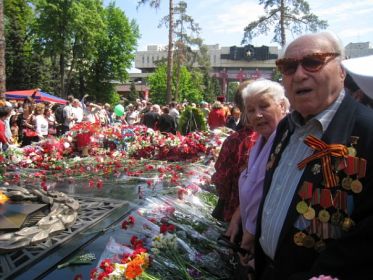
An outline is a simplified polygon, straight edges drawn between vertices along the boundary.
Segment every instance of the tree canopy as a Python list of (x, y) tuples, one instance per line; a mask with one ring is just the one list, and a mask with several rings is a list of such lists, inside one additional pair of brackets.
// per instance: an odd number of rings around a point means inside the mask
[(124, 81), (127, 77), (127, 71), (130, 67), (135, 55), (136, 46), (139, 35), (138, 26), (134, 21), (130, 22), (123, 11), (116, 7), (113, 1), (105, 8), (101, 0), (32, 0), (28, 1), (20, 0), (8, 0), (5, 5), (6, 37), (9, 43), (6, 48), (8, 89), (42, 88), (62, 97), (72, 94), (76, 96), (82, 96), (87, 93), (102, 101), (107, 101), (119, 98), (110, 95), (115, 94), (113, 81)]
[[(198, 102), (202, 101), (203, 97), (203, 90), (202, 86), (203, 82), (203, 76), (201, 72), (197, 70), (190, 71), (184, 66), (180, 67), (179, 88), (179, 95), (177, 100), (174, 100), (179, 102), (185, 99), (191, 102)], [(166, 100), (166, 95), (167, 67), (165, 63), (161, 63), (156, 69), (154, 73), (150, 75), (148, 80), (150, 88), (150, 97), (153, 103), (165, 104)], [(176, 75), (173, 75), (172, 86), (175, 87), (176, 85)]]
[(320, 20), (316, 15), (312, 13), (308, 2), (304, 0), (259, 0), (259, 4), (264, 6), (265, 15), (260, 17), (259, 19), (248, 24), (244, 29), (244, 35), (241, 43), (244, 44), (251, 41), (255, 36), (264, 34), (266, 35), (272, 30), (274, 34), (273, 41), (278, 43), (283, 47), (286, 43), (286, 30), (287, 30), (294, 34), (300, 34), (304, 31), (308, 31), (315, 32), (320, 29), (324, 29), (328, 26), (326, 20)]

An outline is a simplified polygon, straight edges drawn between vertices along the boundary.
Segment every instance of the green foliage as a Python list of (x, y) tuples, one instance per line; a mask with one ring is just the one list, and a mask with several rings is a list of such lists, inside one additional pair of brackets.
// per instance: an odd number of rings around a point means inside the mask
[(189, 132), (198, 131), (206, 131), (207, 129), (207, 124), (206, 119), (203, 113), (200, 109), (191, 107), (192, 106), (187, 106), (181, 114), (180, 116), (179, 123), (179, 131), (184, 135), (188, 134)]
[(154, 73), (149, 76), (148, 80), (150, 88), (150, 98), (153, 103), (160, 104), (166, 104), (166, 85), (167, 73), (166, 64), (162, 63), (157, 67)]
[(220, 83), (219, 80), (215, 77), (210, 77), (208, 74), (204, 76), (204, 80), (205, 88), (203, 99), (208, 102), (211, 103), (215, 101), (218, 95), (219, 97), (221, 89), (220, 87)]
[(227, 100), (229, 102), (233, 102), (234, 100), (235, 92), (236, 94), (239, 84), (240, 83), (235, 82), (231, 82), (228, 84), (227, 95), (228, 95)]
[[(178, 97), (175, 101), (179, 102), (185, 99), (189, 100), (188, 101), (197, 103), (203, 100), (203, 95), (203, 76), (201, 72), (197, 69), (193, 69), (193, 71), (189, 71), (185, 66), (181, 66), (179, 70), (179, 78), (178, 85), (179, 93)], [(148, 79), (150, 87), (150, 98), (153, 103), (162, 104), (166, 104), (166, 80), (167, 74), (166, 72), (167, 68), (165, 64), (159, 64), (154, 73), (150, 75)], [(176, 86), (175, 75), (173, 75), (173, 88), (177, 87)]]
[(44, 49), (46, 54), (58, 65), (58, 72), (57, 72), (59, 83), (56, 90), (62, 96), (66, 96), (69, 92), (73, 76), (77, 73), (86, 73), (90, 66), (90, 62), (95, 56), (97, 49), (96, 43), (98, 38), (102, 36), (102, 30), (104, 30), (104, 23), (101, 16), (103, 12), (102, 2), (98, 0), (84, 0), (80, 1), (66, 0), (35, 0), (35, 12), (37, 16), (36, 21), (35, 29), (36, 34)]
[(95, 96), (102, 96), (102, 89), (99, 88), (103, 85), (108, 89), (104, 92), (111, 91), (111, 90), (109, 81), (116, 80), (123, 82), (127, 79), (127, 69), (130, 68), (132, 60), (134, 59), (135, 49), (139, 35), (138, 26), (134, 21), (129, 21), (123, 12), (112, 3), (104, 10), (102, 17), (105, 24), (105, 28), (102, 35), (96, 42), (97, 50), (97, 54), (92, 63), (92, 66), (88, 75), (88, 91)]
[(72, 94), (78, 97), (87, 93), (96, 97), (97, 101), (106, 102), (110, 100), (114, 91), (112, 80), (124, 82), (127, 78), (127, 71), (130, 67), (135, 55), (135, 50), (139, 33), (137, 24), (133, 21), (129, 21), (123, 12), (112, 3), (105, 8), (100, 0), (33, 0), (31, 6), (30, 1), (18, 0), (7, 0), (5, 12), (7, 48), (6, 47), (8, 89), (22, 89), (38, 87), (61, 96)]
[(274, 34), (273, 41), (278, 43), (283, 47), (286, 43), (286, 30), (290, 31), (293, 34), (301, 34), (302, 31), (315, 32), (320, 29), (325, 29), (328, 25), (326, 21), (319, 19), (316, 15), (312, 14), (308, 3), (304, 0), (281, 1), (267, 0), (260, 0), (259, 4), (264, 6), (266, 15), (261, 17), (257, 20), (250, 23), (244, 28), (244, 36), (242, 40), (242, 44), (249, 42), (257, 36), (263, 34), (267, 35), (269, 31), (273, 31)]
[(134, 82), (131, 82), (129, 96), (128, 94), (128, 99), (130, 102), (134, 102), (135, 100), (139, 98), (139, 94), (136, 90), (136, 87)]
[[(6, 47), (5, 57), (6, 61), (7, 90), (18, 89), (25, 89), (30, 88), (30, 81), (34, 74), (31, 70), (33, 63), (33, 56), (31, 50), (31, 42), (27, 39), (29, 35), (28, 29), (32, 22), (34, 15), (31, 7), (29, 6), (28, 1), (20, 0), (6, 0), (4, 3), (5, 31)], [(38, 69), (32, 69), (38, 71)]]
[(114, 106), (120, 103), (121, 97), (121, 95), (117, 93), (117, 92), (113, 90), (114, 91), (110, 92), (107, 99), (108, 103), (112, 105), (113, 106)]

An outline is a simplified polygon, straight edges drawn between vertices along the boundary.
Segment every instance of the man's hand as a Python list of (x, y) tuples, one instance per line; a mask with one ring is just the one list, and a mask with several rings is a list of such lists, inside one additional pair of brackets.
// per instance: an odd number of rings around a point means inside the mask
[(254, 267), (254, 262), (252, 257), (254, 253), (254, 243), (255, 237), (249, 232), (245, 230), (243, 231), (243, 235), (241, 243), (241, 248), (251, 252), (253, 254), (248, 254), (242, 255), (244, 254), (239, 253), (240, 261), (243, 267), (244, 266), (249, 266)]

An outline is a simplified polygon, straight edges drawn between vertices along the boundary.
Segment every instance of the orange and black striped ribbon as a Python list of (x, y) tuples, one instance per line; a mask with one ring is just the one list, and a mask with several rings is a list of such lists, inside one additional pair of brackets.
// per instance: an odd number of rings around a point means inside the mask
[(338, 184), (337, 177), (333, 172), (332, 167), (331, 157), (347, 157), (348, 153), (347, 147), (341, 144), (327, 144), (321, 140), (317, 138), (312, 135), (308, 135), (304, 140), (305, 144), (315, 150), (314, 154), (306, 158), (297, 164), (299, 169), (303, 169), (307, 164), (317, 159), (321, 159), (322, 169), (326, 187), (329, 188), (336, 186)]

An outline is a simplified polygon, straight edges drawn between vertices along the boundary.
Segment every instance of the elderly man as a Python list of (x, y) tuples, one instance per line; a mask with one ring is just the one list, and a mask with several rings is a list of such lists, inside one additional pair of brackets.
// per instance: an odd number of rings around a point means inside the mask
[(343, 58), (343, 47), (335, 35), (325, 32), (300, 37), (288, 45), (284, 52), (284, 57), (275, 62), (283, 75), (283, 83), (288, 98), (294, 111), (279, 124), (268, 162), (261, 205), (259, 210), (255, 248), (255, 260), (257, 279), (309, 279), (314, 276), (329, 275), (342, 279), (363, 279), (372, 278), (373, 270), (371, 254), (373, 245), (373, 111), (354, 101), (343, 89), (345, 73), (340, 63)]

